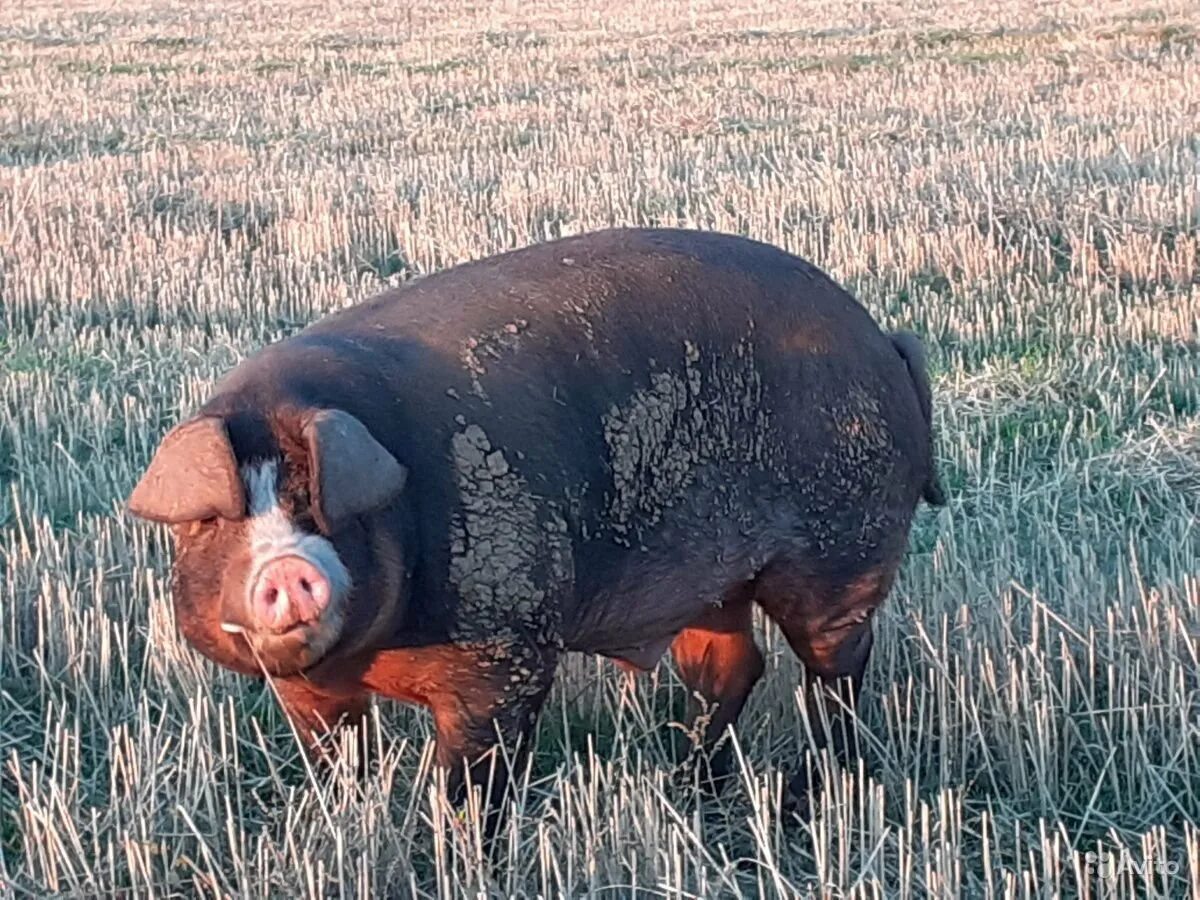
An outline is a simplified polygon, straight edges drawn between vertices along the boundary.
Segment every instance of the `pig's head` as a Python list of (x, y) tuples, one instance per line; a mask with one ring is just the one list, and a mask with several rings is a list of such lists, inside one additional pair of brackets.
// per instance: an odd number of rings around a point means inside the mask
[(357, 418), (340, 410), (316, 409), (272, 419), (269, 440), (252, 455), (232, 443), (225, 418), (201, 414), (169, 432), (128, 500), (129, 510), (138, 517), (171, 525), (175, 539), (173, 590), (180, 630), (195, 647), (224, 665), (248, 673), (292, 674), (320, 662), (348, 631), (360, 635), (373, 628), (373, 619), (402, 586), (403, 555), (395, 529), (374, 527), (393, 511), (406, 479), (406, 470)]

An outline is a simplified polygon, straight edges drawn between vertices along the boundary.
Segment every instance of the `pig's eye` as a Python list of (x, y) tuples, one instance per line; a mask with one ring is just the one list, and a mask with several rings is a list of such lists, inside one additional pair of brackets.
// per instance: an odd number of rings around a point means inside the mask
[(218, 521), (218, 517), (210, 517), (205, 519), (193, 521), (186, 526), (185, 533), (186, 537), (193, 537), (206, 530), (216, 525)]
[(290, 492), (285, 502), (287, 512), (294, 518), (298, 520), (307, 518), (311, 518), (311, 505), (310, 496), (306, 488), (300, 487)]

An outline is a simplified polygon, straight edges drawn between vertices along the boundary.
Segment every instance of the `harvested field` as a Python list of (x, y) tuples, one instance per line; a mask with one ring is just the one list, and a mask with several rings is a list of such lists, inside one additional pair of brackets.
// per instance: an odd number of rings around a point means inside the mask
[[(773, 0), (592, 4), (389, 4), (224, 0), (203, 4), (34, 0), (3, 5), (0, 23), (0, 896), (291, 897), (1200, 897), (1200, 13), (1183, 0), (859, 4)], [(807, 256), (856, 293), (885, 327), (916, 329), (929, 347), (946, 509), (920, 509), (903, 575), (881, 617), (861, 715), (867, 767), (827, 775), (831, 788), (807, 825), (785, 820), (771, 798), (806, 744), (796, 663), (776, 632), (763, 628), (769, 670), (741, 717), (741, 783), (718, 802), (672, 782), (666, 748), (683, 693), (669, 665), (632, 684), (606, 662), (572, 658), (557, 683), (496, 875), (478, 866), (477, 817), (452, 822), (429, 773), (430, 724), (422, 710), (379, 704), (381, 770), (366, 781), (313, 778), (267, 688), (210, 666), (176, 637), (169, 600), (167, 532), (130, 519), (120, 505), (166, 427), (195, 406), (216, 377), (253, 349), (391, 283), (523, 243), (614, 224), (683, 225), (749, 234)]]

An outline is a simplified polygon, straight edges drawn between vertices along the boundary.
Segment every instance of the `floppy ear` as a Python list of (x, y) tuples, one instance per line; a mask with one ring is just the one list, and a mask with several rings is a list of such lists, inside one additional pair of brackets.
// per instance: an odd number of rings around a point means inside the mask
[(314, 517), (325, 532), (332, 532), (354, 516), (366, 514), (383, 506), (402, 490), (407, 478), (407, 469), (373, 437), (360, 420), (342, 410), (324, 409), (310, 414), (303, 428), (302, 435), (308, 447), (312, 483), (310, 489)]
[(130, 495), (127, 504), (129, 511), (140, 518), (171, 524), (204, 519), (216, 516), (228, 519), (243, 518), (245, 504), (243, 488), (237, 472), (236, 460), (222, 420), (212, 416), (202, 416), (176, 426), (163, 439), (148, 468)]

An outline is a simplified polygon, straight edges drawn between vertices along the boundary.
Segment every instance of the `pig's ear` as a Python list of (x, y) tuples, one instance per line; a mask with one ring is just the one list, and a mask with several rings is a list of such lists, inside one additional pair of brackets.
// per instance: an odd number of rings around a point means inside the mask
[(241, 519), (245, 511), (244, 491), (237, 470), (236, 460), (222, 420), (216, 417), (202, 416), (179, 425), (165, 436), (144, 475), (132, 491), (127, 504), (129, 511), (140, 518), (171, 524), (200, 520), (217, 516), (228, 519)]
[(333, 409), (322, 409), (309, 415), (303, 428), (303, 436), (308, 446), (311, 475), (310, 491), (314, 516), (324, 531), (330, 534), (351, 518), (371, 512), (383, 506), (402, 491), (407, 478), (407, 469), (373, 437), (361, 421), (346, 412)]

